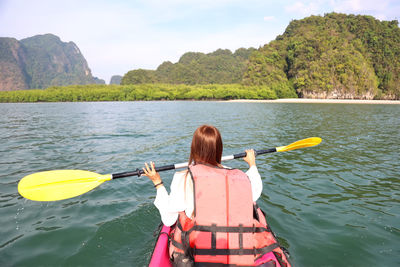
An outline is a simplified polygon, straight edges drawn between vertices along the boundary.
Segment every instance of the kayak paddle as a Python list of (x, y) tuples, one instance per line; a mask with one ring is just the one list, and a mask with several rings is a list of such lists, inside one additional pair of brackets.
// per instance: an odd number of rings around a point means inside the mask
[[(139, 176), (144, 173), (142, 169), (137, 169), (134, 171), (103, 175), (88, 171), (78, 170), (57, 170), (40, 172), (28, 175), (21, 179), (18, 185), (18, 192), (25, 198), (36, 201), (54, 201), (66, 199), (81, 195), (95, 188), (104, 182), (114, 179), (132, 176)], [(276, 152), (283, 152), (306, 147), (311, 147), (319, 144), (323, 140), (318, 137), (312, 137), (306, 139), (300, 140), (285, 146), (262, 150), (255, 151), (257, 155)], [(175, 164), (158, 167), (155, 169), (157, 172), (182, 168), (186, 168), (189, 163), (178, 163), (180, 164)], [(246, 156), (246, 152), (222, 157), (221, 160), (225, 161), (233, 159), (242, 158)]]

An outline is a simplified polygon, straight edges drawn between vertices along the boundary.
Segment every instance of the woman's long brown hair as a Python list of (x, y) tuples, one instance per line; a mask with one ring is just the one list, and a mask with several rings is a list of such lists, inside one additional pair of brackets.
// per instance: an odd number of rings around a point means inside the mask
[[(209, 164), (215, 166), (221, 167), (221, 159), (222, 155), (223, 147), (222, 139), (220, 133), (216, 127), (209, 125), (203, 125), (196, 129), (193, 135), (189, 160), (189, 166), (194, 163), (198, 163)], [(184, 197), (186, 201), (186, 194), (187, 176), (189, 173), (189, 169), (186, 171), (184, 185), (185, 183), (184, 192)]]
[(223, 145), (222, 140), (220, 133), (216, 127), (209, 125), (202, 125), (194, 132), (191, 146), (191, 150), (189, 160), (189, 165), (193, 163), (203, 163), (212, 165), (216, 166), (220, 166), (223, 149)]

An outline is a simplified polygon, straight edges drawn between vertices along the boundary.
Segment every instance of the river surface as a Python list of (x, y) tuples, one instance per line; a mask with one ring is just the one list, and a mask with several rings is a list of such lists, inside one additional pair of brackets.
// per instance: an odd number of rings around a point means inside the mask
[[(258, 204), (267, 214), (268, 221), (282, 244), (289, 249), (293, 266), (400, 266), (400, 105), (326, 104), (200, 102), (181, 101), (177, 102), (113, 102), (77, 103), (0, 104), (0, 266), (147, 266), (155, 240), (153, 234), (161, 220), (154, 205), (155, 189), (146, 178), (132, 177), (106, 182), (90, 192), (71, 199), (53, 202), (37, 202), (24, 199), (17, 192), (18, 181), (26, 175), (40, 171), (60, 169), (82, 169), (106, 174), (134, 170), (142, 167), (145, 161), (154, 160), (158, 166), (187, 161), (193, 131), (201, 124), (212, 124), (219, 128), (223, 137), (225, 155), (243, 152), (246, 148), (264, 149), (282, 146), (303, 138), (318, 136), (324, 140), (319, 146), (280, 153), (261, 155), (256, 159), (264, 187)], [(242, 159), (224, 163), (229, 166), (246, 170), (246, 165)], [(160, 173), (169, 189), (173, 171)]]

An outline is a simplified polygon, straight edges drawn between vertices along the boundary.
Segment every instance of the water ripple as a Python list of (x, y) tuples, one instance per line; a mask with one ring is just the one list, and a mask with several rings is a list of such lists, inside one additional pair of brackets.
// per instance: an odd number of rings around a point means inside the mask
[[(153, 204), (155, 191), (146, 178), (132, 177), (104, 183), (94, 190), (72, 199), (56, 202), (35, 202), (23, 199), (17, 192), (17, 183), (23, 176), (39, 171), (59, 169), (81, 169), (104, 173), (127, 171), (142, 167), (145, 161), (155, 160), (158, 166), (187, 161), (193, 129), (204, 123), (216, 125), (221, 131), (224, 141), (224, 155), (239, 153), (247, 148), (263, 149), (286, 145), (297, 140), (318, 135), (324, 139), (318, 147), (265, 155), (256, 158), (263, 181), (264, 189), (258, 204), (266, 211), (268, 220), (281, 242), (290, 249), (294, 266), (397, 266), (400, 231), (400, 190), (398, 141), (400, 137), (400, 109), (398, 105), (271, 104), (178, 101), (174, 102), (62, 103), (20, 104), (0, 104), (0, 141), (0, 204), (0, 266), (55, 266), (96, 265), (100, 266), (147, 265), (154, 241), (153, 232), (159, 221), (159, 216)], [(228, 162), (228, 166), (245, 169), (247, 165), (241, 160)], [(173, 172), (161, 173), (167, 187), (171, 182)]]

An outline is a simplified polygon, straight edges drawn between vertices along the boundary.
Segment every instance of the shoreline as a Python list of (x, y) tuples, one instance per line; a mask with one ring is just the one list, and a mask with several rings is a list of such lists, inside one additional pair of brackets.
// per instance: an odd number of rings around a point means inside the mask
[(255, 103), (297, 103), (310, 104), (314, 103), (335, 104), (400, 104), (400, 100), (370, 100), (348, 99), (315, 99), (295, 98), (292, 98), (288, 99), (265, 100), (258, 100), (238, 99), (222, 101), (223, 102), (232, 102)]

